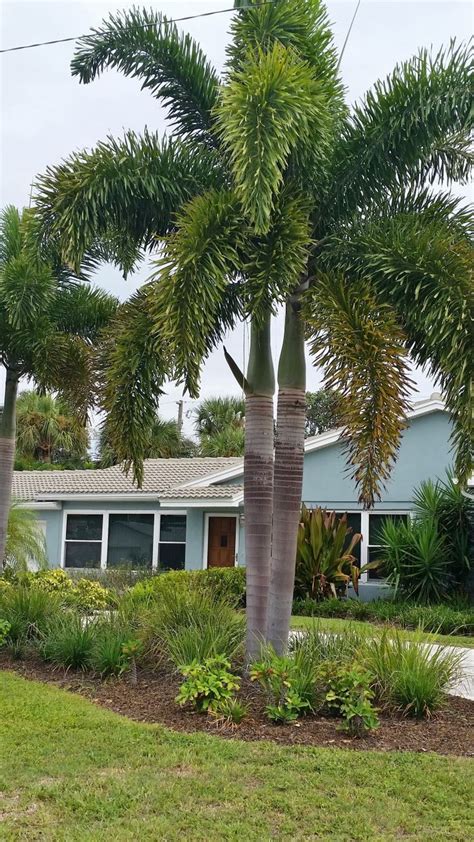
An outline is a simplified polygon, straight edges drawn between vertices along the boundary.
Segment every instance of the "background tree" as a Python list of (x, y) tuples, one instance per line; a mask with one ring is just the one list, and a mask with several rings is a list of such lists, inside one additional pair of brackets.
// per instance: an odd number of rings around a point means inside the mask
[[(176, 422), (172, 420), (164, 420), (157, 417), (149, 433), (148, 443), (144, 451), (144, 458), (147, 459), (187, 457), (195, 455), (196, 447), (193, 442), (183, 436)], [(106, 468), (119, 463), (120, 459), (114, 449), (106, 420), (100, 429), (98, 452), (97, 456), (99, 467)]]
[(8, 516), (10, 507), (16, 433), (16, 408), (18, 385), (22, 377), (33, 378), (43, 389), (53, 389), (85, 416), (92, 402), (96, 386), (92, 352), (102, 329), (116, 309), (116, 299), (81, 282), (62, 266), (52, 245), (39, 247), (35, 220), (27, 210), (22, 213), (10, 205), (0, 215), (0, 364), (5, 369), (6, 379), (0, 427), (0, 558), (4, 558)]
[(193, 412), (195, 418), (194, 425), (199, 438), (199, 451), (204, 456), (222, 457), (233, 456), (240, 456), (244, 455), (245, 439), (245, 399), (233, 396), (204, 398)]
[[(448, 183), (467, 179), (471, 162), (468, 146), (471, 121), (468, 49), (454, 47), (433, 57), (425, 51), (399, 67), (350, 112), (345, 103), (338, 61), (324, 7), (318, 0), (278, 0), (264, 6), (248, 3), (234, 19), (223, 86), (197, 46), (158, 16), (137, 10), (112, 19), (82, 42), (73, 61), (73, 72), (88, 83), (108, 65), (136, 77), (167, 105), (175, 139), (162, 145), (151, 135), (100, 144), (92, 153), (79, 153), (42, 178), (38, 200), (42, 219), (61, 239), (64, 254), (76, 264), (99, 231), (124, 230), (121, 241), (130, 247), (116, 257), (126, 266), (133, 265), (133, 247), (153, 250), (159, 237), (166, 238), (156, 272), (159, 282), (141, 290), (124, 312), (110, 363), (106, 398), (116, 444), (139, 478), (147, 424), (153, 416), (164, 375), (171, 373), (196, 395), (202, 362), (239, 317), (251, 316), (251, 344), (246, 378), (226, 355), (246, 395), (245, 490), (249, 636), (265, 634), (280, 651), (286, 645), (294, 579), (294, 564), (301, 498), (305, 420), (305, 334), (316, 361), (323, 369), (326, 386), (342, 394), (344, 439), (361, 500), (370, 506), (388, 476), (398, 448), (410, 385), (407, 354), (439, 378), (453, 417), (458, 476), (465, 477), (471, 465), (472, 416), (469, 390), (472, 377), (470, 310), (471, 302), (469, 215), (451, 196), (430, 191), (434, 179)], [(278, 368), (277, 435), (273, 462), (273, 363), (270, 350), (270, 315), (283, 303), (286, 311), (284, 338)]]
[(338, 427), (343, 421), (343, 415), (340, 406), (340, 399), (338, 393), (327, 389), (321, 389), (315, 392), (306, 392), (305, 429), (305, 436), (310, 437)]
[(79, 462), (87, 457), (89, 441), (88, 431), (83, 421), (64, 402), (50, 394), (40, 394), (34, 391), (25, 391), (19, 395), (16, 405), (17, 431), (16, 442), (16, 454), (24, 458), (49, 463), (70, 463), (74, 460)]

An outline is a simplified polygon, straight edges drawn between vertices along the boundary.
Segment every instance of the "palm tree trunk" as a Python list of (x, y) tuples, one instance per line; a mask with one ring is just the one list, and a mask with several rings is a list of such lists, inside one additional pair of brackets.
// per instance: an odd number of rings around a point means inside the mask
[(15, 437), (16, 401), (19, 377), (17, 373), (7, 368), (3, 410), (0, 421), (0, 570), (3, 566), (5, 553), (8, 520), (11, 501), (11, 496), (15, 450)]
[(248, 371), (245, 417), (244, 494), (246, 569), (247, 591), (247, 663), (258, 654), (266, 632), (266, 618), (270, 573), (273, 497), (273, 400), (275, 384), (270, 342), (270, 315), (263, 325), (252, 324)]
[(280, 655), (287, 649), (294, 586), (297, 536), (301, 507), (303, 476), (305, 419), (305, 356), (303, 323), (300, 318), (296, 302), (287, 303), (284, 336), (278, 371), (279, 390), (278, 395), (274, 475), (273, 538), (267, 624), (267, 642), (271, 644)]

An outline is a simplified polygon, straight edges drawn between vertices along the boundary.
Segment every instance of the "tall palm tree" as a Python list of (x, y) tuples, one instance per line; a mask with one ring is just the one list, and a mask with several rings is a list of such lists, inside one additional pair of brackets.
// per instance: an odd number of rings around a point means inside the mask
[[(378, 83), (352, 111), (347, 108), (328, 17), (320, 0), (276, 0), (270, 5), (246, 3), (232, 22), (232, 38), (222, 85), (197, 45), (156, 14), (136, 10), (112, 18), (80, 44), (71, 67), (83, 82), (90, 82), (109, 65), (138, 78), (167, 108), (173, 135), (165, 143), (149, 133), (105, 142), (90, 153), (77, 153), (41, 178), (37, 202), (42, 221), (60, 238), (64, 257), (76, 264), (98, 236), (104, 236), (124, 271), (132, 267), (140, 249), (151, 251), (165, 238), (154, 282), (141, 290), (123, 311), (110, 360), (106, 402), (116, 444), (140, 481), (145, 427), (153, 417), (164, 377), (171, 372), (195, 396), (203, 360), (241, 316), (251, 317), (249, 365), (245, 377), (227, 354), (228, 363), (246, 394), (245, 497), (249, 652), (253, 652), (262, 633), (281, 651), (287, 643), (302, 483), (305, 412), (304, 336), (309, 340), (316, 362), (323, 367), (326, 385), (342, 393), (347, 454), (362, 501), (369, 506), (380, 491), (397, 454), (409, 389), (407, 354), (440, 379), (453, 418), (458, 476), (466, 476), (470, 465), (472, 356), (469, 214), (449, 194), (432, 191), (432, 182), (466, 181), (472, 163), (468, 145), (471, 126), (469, 50), (453, 46), (433, 57), (425, 50)], [(273, 449), (274, 372), (270, 348), (270, 316), (281, 303), (286, 307), (285, 332), (278, 368), (277, 436)]]
[(40, 394), (34, 391), (25, 391), (19, 395), (16, 405), (16, 418), (17, 424), (16, 447), (17, 454), (42, 462), (58, 462), (86, 458), (89, 440), (87, 429), (83, 422), (64, 402), (50, 394)]
[(18, 386), (21, 377), (33, 378), (42, 388), (55, 390), (77, 410), (86, 413), (95, 389), (95, 380), (92, 351), (102, 329), (116, 309), (116, 299), (83, 283), (60, 263), (52, 242), (40, 244), (36, 222), (28, 211), (21, 213), (12, 206), (7, 206), (0, 215), (0, 364), (5, 370), (6, 378), (2, 414), (0, 420), (0, 559), (4, 557), (8, 515), (10, 508), (16, 433), (16, 409)]

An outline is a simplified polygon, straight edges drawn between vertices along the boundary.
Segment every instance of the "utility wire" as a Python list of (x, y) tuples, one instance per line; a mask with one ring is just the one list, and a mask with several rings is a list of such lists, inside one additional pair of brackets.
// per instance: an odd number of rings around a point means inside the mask
[(360, 6), (361, 0), (358, 0), (354, 13), (347, 32), (341, 51), (337, 65), (336, 72), (339, 71), (342, 60), (355, 20)]
[[(264, 0), (264, 2), (252, 4), (252, 6), (244, 7), (232, 7), (195, 14), (173, 19), (163, 18), (160, 23), (152, 23), (143, 25), (143, 29), (153, 28), (157, 26), (172, 24), (227, 13), (242, 11), (248, 8), (258, 8), (273, 4), (276, 0)], [(77, 41), (86, 38), (102, 37), (103, 33), (97, 32), (92, 33), (34, 43), (27, 44), (1, 49), (0, 54), (48, 46)]]

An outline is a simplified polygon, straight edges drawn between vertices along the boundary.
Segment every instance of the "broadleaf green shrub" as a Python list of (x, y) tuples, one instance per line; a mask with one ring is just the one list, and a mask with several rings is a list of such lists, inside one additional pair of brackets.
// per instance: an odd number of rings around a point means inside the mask
[(229, 700), (240, 687), (240, 679), (230, 671), (231, 664), (224, 656), (220, 655), (205, 659), (202, 663), (195, 661), (189, 664), (180, 666), (180, 671), (184, 677), (176, 701), (181, 705), (192, 703), (199, 712), (206, 712), (215, 705), (219, 705), (225, 700)]
[(137, 604), (153, 602), (165, 597), (170, 592), (185, 592), (189, 590), (203, 590), (210, 591), (217, 600), (232, 601), (236, 608), (245, 605), (245, 597), (246, 577), (245, 568), (210, 568), (206, 570), (172, 571), (157, 574), (141, 581), (132, 587), (127, 598)]
[(371, 704), (375, 694), (371, 689), (372, 675), (357, 664), (340, 666), (328, 662), (321, 667), (321, 679), (326, 686), (325, 697), (325, 702), (329, 709), (334, 711), (343, 716), (343, 723), (341, 727), (354, 736), (361, 737), (365, 732), (378, 728), (379, 722), (376, 708)]

